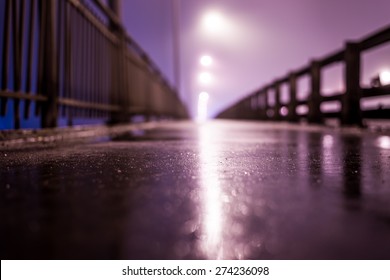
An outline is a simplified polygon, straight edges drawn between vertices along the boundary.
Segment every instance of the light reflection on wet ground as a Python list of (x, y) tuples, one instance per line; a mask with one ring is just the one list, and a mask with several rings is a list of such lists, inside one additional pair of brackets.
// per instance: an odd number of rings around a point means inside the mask
[(153, 130), (125, 135), (110, 142), (78, 145), (59, 148), (1, 152), (0, 157), (0, 230), (2, 258), (119, 259), (370, 259), (390, 259), (390, 139), (388, 135), (352, 130), (345, 131), (280, 124), (220, 121), (200, 124), (180, 123), (162, 124)]

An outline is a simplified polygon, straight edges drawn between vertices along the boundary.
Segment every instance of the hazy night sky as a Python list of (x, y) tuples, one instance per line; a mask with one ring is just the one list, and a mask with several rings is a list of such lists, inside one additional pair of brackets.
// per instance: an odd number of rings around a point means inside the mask
[[(384, 0), (229, 0), (181, 0), (180, 23), (181, 94), (193, 115), (195, 115), (198, 93), (206, 90), (210, 95), (210, 114), (213, 115), (262, 85), (282, 76), (290, 70), (294, 70), (307, 64), (310, 59), (322, 57), (333, 51), (340, 49), (346, 40), (360, 39), (378, 29), (390, 24), (390, 0)], [(169, 80), (173, 83), (172, 18), (172, 0), (123, 0), (123, 19), (128, 32), (149, 54)], [(390, 70), (390, 44), (385, 46), (363, 56), (363, 83), (369, 83), (369, 79), (385, 68)], [(342, 88), (341, 65), (329, 69), (324, 74), (323, 91), (330, 91)], [(220, 30), (214, 33), (207, 32), (202, 24), (204, 15), (211, 11), (219, 12), (224, 23)], [(208, 70), (212, 77), (210, 85), (201, 85), (198, 78), (200, 71)], [(207, 69), (199, 64), (199, 57), (204, 54), (211, 55), (214, 63)], [(306, 89), (303, 80), (300, 88), (301, 96)]]

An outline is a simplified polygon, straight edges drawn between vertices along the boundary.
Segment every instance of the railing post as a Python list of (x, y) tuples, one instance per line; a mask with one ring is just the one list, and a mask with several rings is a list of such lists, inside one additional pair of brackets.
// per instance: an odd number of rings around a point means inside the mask
[(109, 7), (114, 14), (120, 19), (118, 20), (122, 20), (121, 13), (121, 9), (122, 1), (120, 0), (108, 0), (108, 3)]
[(264, 98), (264, 112), (263, 117), (264, 115), (264, 120), (268, 120), (269, 118), (268, 109), (269, 111), (269, 97), (268, 99), (269, 88), (267, 87), (263, 90)]
[(280, 112), (281, 107), (280, 100), (280, 84), (277, 80), (277, 82), (275, 82), (273, 86), (275, 93), (275, 99), (274, 112), (273, 119), (275, 120), (279, 120), (281, 119)]
[(360, 52), (359, 45), (356, 43), (349, 42), (346, 44), (345, 55), (345, 86), (346, 90), (344, 95), (342, 96), (342, 100), (341, 123), (344, 125), (362, 125), (362, 115), (360, 107), (361, 90), (360, 85)]
[(296, 122), (298, 121), (298, 117), (296, 111), (297, 106), (296, 89), (297, 87), (296, 83), (297, 77), (295, 73), (291, 73), (289, 76), (289, 87), (290, 99), (288, 109), (288, 120), (291, 122)]
[(312, 61), (310, 70), (311, 82), (311, 93), (309, 97), (308, 104), (309, 108), (308, 121), (312, 123), (321, 123), (322, 119), (320, 107), (321, 99), (320, 91), (321, 85), (321, 72), (320, 74), (321, 68), (320, 63), (317, 61)]
[[(117, 112), (111, 112), (109, 123), (112, 124), (127, 122), (129, 118), (127, 113), (128, 111), (128, 99), (126, 95), (128, 94), (124, 77), (124, 62), (123, 60), (125, 57), (124, 53), (126, 52), (126, 43), (125, 32), (119, 22), (111, 21), (110, 26), (111, 31), (117, 36), (118, 40), (118, 44), (112, 46), (111, 51), (110, 57), (111, 61), (111, 82), (110, 99), (111, 105), (117, 105), (121, 107), (121, 111)], [(121, 0), (109, 0), (108, 4), (112, 12), (120, 19), (121, 4)]]
[(40, 34), (40, 36), (44, 36), (43, 41), (43, 57), (40, 59), (43, 59), (42, 88), (42, 94), (47, 97), (47, 101), (42, 103), (41, 122), (41, 128), (57, 127), (58, 110), (57, 106), (58, 92), (58, 76), (56, 64), (56, 55), (57, 47), (55, 43), (55, 22), (56, 0), (48, 0), (46, 1), (42, 1), (40, 14), (41, 18), (40, 24), (44, 25), (42, 30), (45, 29), (44, 34)]
[(267, 91), (264, 89), (263, 88), (260, 92), (259, 97), (260, 95), (260, 118), (261, 120), (265, 120), (267, 117), (267, 103), (265, 97), (266, 99)]
[(260, 120), (261, 118), (262, 111), (261, 96), (261, 91), (257, 91), (255, 95), (256, 97), (256, 109), (255, 116), (256, 120)]

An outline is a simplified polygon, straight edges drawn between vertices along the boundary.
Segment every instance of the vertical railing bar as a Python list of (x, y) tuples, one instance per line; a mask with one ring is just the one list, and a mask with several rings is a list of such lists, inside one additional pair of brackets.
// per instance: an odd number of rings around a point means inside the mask
[(297, 77), (295, 73), (290, 73), (289, 78), (289, 93), (290, 97), (288, 111), (288, 117), (289, 121), (294, 122), (295, 122), (298, 120), (296, 112), (297, 104), (297, 99), (296, 95), (297, 91)]
[[(93, 61), (94, 59), (94, 70), (95, 68), (94, 74), (95, 102), (99, 104), (100, 104), (100, 97), (98, 81), (99, 81), (100, 60), (100, 59), (98, 55), (99, 51), (99, 47), (98, 37), (99, 31), (95, 29), (93, 29), (93, 34), (94, 56)], [(100, 110), (96, 110), (95, 112), (96, 118), (99, 118)]]
[(128, 105), (129, 103), (127, 91), (127, 87), (126, 70), (126, 57), (125, 53), (126, 49), (126, 45), (122, 42), (122, 52), (121, 56), (122, 66), (122, 89), (121, 93), (125, 101), (126, 106), (125, 109), (126, 113), (125, 111), (126, 116), (128, 116), (128, 112), (129, 110)]
[[(72, 34), (74, 37), (74, 54), (73, 58), (74, 64), (72, 68), (73, 72), (73, 88), (70, 98), (75, 99), (79, 95), (80, 87), (81, 63), (81, 55), (80, 57), (81, 49), (81, 39), (80, 41), (81, 33), (81, 19), (80, 21), (81, 16), (80, 12), (75, 8), (71, 7), (73, 14), (71, 22), (72, 22)], [(76, 108), (69, 106), (72, 116), (70, 121), (73, 125), (74, 120), (77, 116)]]
[(22, 73), (23, 73), (22, 69), (23, 63), (23, 55), (24, 51), (23, 50), (25, 22), (25, 1), (21, 0), (19, 15), (20, 19), (19, 31), (19, 42), (18, 40), (19, 46), (18, 45), (19, 51), (19, 61), (18, 67), (19, 67), (18, 71), (19, 77), (18, 86), (18, 90), (21, 90), (22, 88), (23, 77)]
[(264, 102), (263, 89), (260, 89), (257, 98), (257, 100), (259, 108), (259, 119), (261, 119), (261, 120), (265, 118), (264, 115), (264, 106), (265, 106)]
[[(92, 65), (93, 61), (93, 51), (94, 47), (92, 45), (92, 25), (88, 20), (87, 25), (87, 51), (88, 55), (87, 59), (88, 59), (87, 65), (88, 67), (87, 71), (88, 75), (87, 83), (88, 91), (88, 102), (93, 102), (94, 98), (93, 85), (93, 80), (92, 78), (94, 70)], [(93, 114), (93, 109), (91, 108), (86, 112), (88, 113), (88, 117), (91, 118)]]
[[(72, 5), (68, 2), (68, 10), (69, 18), (68, 16), (69, 34), (70, 55), (69, 57), (71, 70), (69, 70), (70, 78), (70, 85), (68, 98), (72, 99), (74, 95), (74, 91), (76, 90), (76, 82), (77, 52), (76, 43), (77, 35), (77, 31), (75, 28), (76, 18), (76, 14)], [(67, 114), (68, 112), (67, 121), (67, 125), (72, 127), (73, 123), (73, 117), (72, 115), (73, 111), (71, 106), (67, 106)]]
[[(256, 108), (255, 117), (257, 120), (261, 119), (261, 105), (259, 101), (260, 99), (261, 92), (259, 91), (257, 91), (255, 97), (256, 95)], [(176, 93), (174, 96), (177, 101), (177, 103), (180, 103), (178, 97), (177, 99)], [(177, 109), (176, 110), (177, 112)]]
[(111, 50), (111, 42), (107, 41), (106, 42), (106, 49), (105, 53), (109, 55), (106, 56), (106, 68), (105, 66), (106, 71), (105, 75), (106, 79), (106, 86), (107, 94), (105, 97), (106, 102), (111, 105), (112, 105), (116, 104), (111, 100), (112, 91), (111, 78), (113, 74), (112, 75), (111, 68), (112, 67), (111, 64), (112, 57)]
[(122, 95), (124, 95), (125, 102), (126, 106), (126, 112), (127, 118), (128, 120), (129, 112), (129, 106), (130, 102), (128, 92), (128, 86), (127, 67), (127, 58), (126, 54), (127, 48), (126, 50), (127, 45), (125, 43), (121, 43), (123, 44), (122, 49), (122, 56), (121, 60), (122, 60), (123, 67), (122, 71), (123, 71), (122, 75), (123, 83)]
[[(44, 55), (45, 55), (44, 51), (45, 31), (46, 14), (46, 1), (38, 1), (38, 5), (39, 27), (39, 36), (38, 67), (38, 83), (37, 94), (42, 94), (43, 83), (44, 59)], [(37, 102), (35, 108), (35, 115), (39, 114), (41, 110), (41, 106), (40, 102)]]
[[(71, 32), (71, 20), (72, 18), (70, 12), (71, 14), (72, 8), (68, 2), (67, 0), (65, 3), (65, 60), (65, 90), (64, 94), (66, 98), (70, 98), (71, 96), (71, 91), (73, 90), (72, 75), (71, 69), (72, 63), (72, 54), (71, 50), (72, 44), (71, 37), (72, 39)], [(72, 124), (72, 119), (70, 106), (66, 106), (65, 109), (66, 114), (67, 112), (67, 125), (71, 126)]]
[(19, 19), (18, 42), (18, 51), (19, 49), (18, 58), (18, 86), (16, 90), (21, 91), (22, 91), (23, 84), (22, 86), (23, 79), (23, 67), (22, 69), (23, 62), (23, 58), (24, 28), (25, 23), (24, 25), (26, 15), (25, 2), (24, 0), (21, 0), (19, 7)]
[(281, 109), (280, 94), (280, 84), (277, 80), (277, 82), (275, 82), (273, 86), (274, 90), (275, 98), (274, 110), (274, 114), (273, 119), (276, 120), (281, 120), (280, 109)]
[[(64, 45), (61, 43), (63, 43), (62, 36), (62, 26), (63, 28), (62, 19), (63, 21), (62, 12), (62, 3), (64, 3), (64, 1), (63, 0), (57, 2), (57, 35), (57, 53), (56, 62), (58, 82), (57, 87), (58, 97), (61, 97), (63, 94), (63, 86), (62, 88), (63, 81), (62, 76), (63, 78), (62, 63), (62, 56)], [(61, 114), (61, 110), (63, 113), (63, 105), (59, 104), (60, 116)]]
[[(99, 95), (99, 89), (98, 85), (99, 75), (99, 71), (100, 65), (99, 67), (100, 59), (98, 55), (98, 50), (99, 46), (98, 39), (98, 29), (97, 31), (94, 27), (93, 32), (93, 37), (94, 55), (94, 59), (93, 57), (94, 65), (94, 78), (93, 82), (94, 86), (95, 102), (99, 104), (100, 104)], [(99, 110), (95, 110), (95, 117), (98, 118), (99, 118)]]
[(46, 7), (46, 16), (45, 27), (46, 31), (44, 43), (44, 54), (45, 52), (44, 60), (43, 85), (43, 95), (48, 98), (42, 107), (41, 121), (41, 125), (43, 128), (56, 127), (58, 122), (58, 76), (56, 64), (56, 58), (57, 46), (55, 34), (56, 32), (56, 0), (45, 0)]
[[(107, 88), (107, 76), (108, 76), (106, 72), (107, 72), (107, 55), (103, 55), (105, 56), (102, 56), (102, 67), (101, 74), (102, 80), (101, 84), (102, 86), (101, 99), (103, 103), (108, 104), (107, 98), (109, 95)], [(107, 54), (107, 49), (106, 42), (101, 34), (102, 45), (102, 49), (101, 47), (102, 54)], [(104, 114), (104, 118), (108, 119), (107, 118), (109, 114), (106, 111)]]
[[(94, 80), (95, 73), (96, 71), (94, 66), (95, 66), (94, 56), (95, 48), (93, 39), (94, 37), (93, 30), (94, 32), (93, 26), (90, 22), (89, 26), (89, 30), (90, 50), (90, 58), (89, 56), (90, 62), (90, 99), (92, 103), (95, 103), (96, 93), (95, 89)], [(93, 118), (95, 113), (95, 109), (91, 109), (90, 112), (89, 117)]]
[[(92, 82), (93, 102), (97, 104), (99, 103), (99, 101), (97, 80), (98, 72), (98, 65), (97, 48), (98, 48), (97, 43), (97, 34), (98, 30), (92, 24), (91, 27), (91, 32), (92, 32), (91, 36), (92, 47), (93, 49), (91, 58), (92, 62), (92, 67), (93, 71), (92, 76)], [(98, 118), (99, 110), (94, 108), (93, 112), (93, 116), (94, 118)]]
[[(34, 43), (34, 39), (33, 32), (34, 34), (35, 12), (35, 0), (31, 0), (30, 5), (29, 27), (28, 40), (28, 50), (27, 65), (26, 86), (26, 91), (27, 95), (32, 93), (31, 85), (33, 66), (33, 56), (34, 46), (33, 41)], [(30, 100), (26, 100), (25, 102), (24, 113), (24, 118), (27, 119), (29, 115), (30, 109), (30, 104), (31, 104)]]
[[(107, 76), (105, 72), (106, 72), (107, 68), (107, 64), (106, 59), (107, 61), (106, 48), (105, 41), (102, 34), (101, 33), (99, 37), (100, 43), (99, 42), (100, 48), (100, 53), (99, 55), (101, 59), (101, 63), (100, 68), (101, 68), (100, 73), (100, 83), (99, 87), (101, 87), (100, 97), (100, 101), (105, 104), (110, 104), (106, 101), (105, 97), (109, 96), (106, 89), (106, 80)], [(106, 111), (102, 111), (101, 115), (107, 122), (107, 118), (108, 114)]]
[(127, 110), (129, 110), (130, 104), (130, 87), (129, 70), (129, 64), (127, 54), (126, 56), (127, 49), (125, 49), (124, 62), (125, 60), (125, 76), (124, 74), (125, 89), (124, 94), (126, 94), (127, 101), (126, 103), (128, 106)]
[[(75, 54), (74, 59), (75, 57), (74, 72), (74, 89), (72, 93), (71, 99), (78, 99), (76, 98), (80, 95), (81, 89), (82, 91), (80, 82), (82, 78), (81, 76), (82, 74), (82, 33), (81, 22), (82, 24), (81, 13), (76, 9), (74, 9), (74, 20), (71, 21), (74, 23), (73, 25), (75, 37)], [(77, 108), (71, 107), (72, 113), (75, 118), (79, 117), (78, 116), (78, 113), (76, 109)]]
[(342, 98), (341, 123), (344, 125), (355, 125), (362, 126), (362, 114), (360, 106), (361, 92), (360, 82), (361, 68), (361, 55), (360, 44), (353, 42), (347, 42), (345, 48), (344, 60), (345, 64), (344, 76), (345, 80), (345, 92)]
[(111, 79), (112, 75), (111, 70), (111, 62), (112, 58), (111, 49), (111, 42), (106, 41), (105, 46), (106, 50), (105, 51), (106, 54), (108, 54), (105, 58), (106, 67), (105, 68), (105, 81), (106, 93), (105, 100), (108, 104), (112, 105), (116, 104), (113, 102), (112, 95), (112, 90)]
[[(80, 49), (81, 53), (81, 67), (82, 71), (80, 76), (81, 78), (81, 84), (80, 89), (81, 88), (80, 96), (76, 97), (79, 98), (84, 101), (88, 101), (87, 96), (87, 63), (88, 63), (87, 58), (88, 57), (87, 52), (88, 54), (87, 47), (87, 38), (86, 33), (87, 35), (86, 24), (87, 20), (82, 13), (80, 17), (81, 21), (80, 27), (81, 31), (81, 35), (80, 39), (81, 47)], [(86, 114), (85, 113), (86, 109), (80, 108), (76, 109), (80, 115), (78, 115), (79, 117), (84, 118)]]
[[(60, 6), (62, 7), (60, 8), (61, 20), (58, 21), (61, 23), (61, 38), (62, 44), (58, 48), (59, 53), (60, 51), (60, 61), (61, 65), (60, 65), (59, 69), (61, 69), (58, 74), (59, 76), (58, 80), (59, 86), (59, 95), (62, 99), (66, 97), (67, 84), (66, 77), (66, 70), (67, 72), (66, 63), (66, 54), (67, 48), (66, 43), (67, 45), (66, 36), (66, 4), (67, 0), (62, 0)], [(65, 118), (66, 116), (66, 106), (62, 104), (59, 104), (60, 110), (60, 114), (61, 118)]]
[[(82, 37), (83, 39), (82, 24), (82, 17), (81, 13), (77, 10), (75, 10), (75, 12), (77, 20), (77, 25), (76, 23), (75, 28), (77, 31), (77, 39), (75, 40), (77, 43), (76, 47), (77, 53), (76, 63), (75, 68), (77, 71), (75, 78), (77, 82), (75, 83), (76, 89), (73, 96), (72, 97), (73, 99), (77, 99), (81, 94), (83, 90), (82, 86), (83, 64), (83, 51), (82, 53), (83, 48), (83, 44)], [(79, 112), (76, 107), (72, 108), (74, 114), (74, 118), (78, 119), (79, 115)], [(82, 98), (79, 99), (82, 100)]]
[[(78, 75), (78, 91), (76, 92), (76, 96), (74, 96), (75, 99), (80, 98), (80, 100), (86, 101), (85, 100), (85, 96), (82, 94), (86, 91), (85, 90), (83, 83), (85, 80), (84, 76), (85, 72), (84, 65), (85, 67), (84, 60), (85, 57), (84, 52), (84, 40), (85, 36), (84, 31), (84, 21), (83, 16), (81, 12), (79, 12), (79, 23), (77, 28), (80, 28), (79, 33), (78, 42), (79, 40), (79, 65), (80, 75)], [(83, 113), (76, 106), (74, 109), (76, 119), (77, 118), (79, 118), (83, 116), (79, 113)]]
[[(107, 104), (104, 99), (105, 91), (105, 77), (106, 79), (105, 70), (106, 69), (105, 62), (106, 56), (104, 55), (103, 57), (104, 51), (104, 46), (105, 48), (104, 40), (102, 40), (102, 36), (103, 35), (99, 34), (99, 47), (100, 45), (99, 56), (101, 61), (100, 64), (101, 62), (99, 69), (100, 67), (99, 89), (100, 87), (100, 102), (106, 104)], [(106, 112), (101, 112), (101, 117), (106, 118)]]
[[(94, 66), (93, 54), (94, 50), (93, 41), (93, 28), (92, 24), (88, 21), (88, 32), (89, 48), (88, 46), (89, 52), (88, 50), (89, 56), (89, 60), (88, 64), (89, 68), (89, 77), (88, 82), (89, 80), (89, 102), (94, 102), (95, 95), (93, 82), (93, 78), (95, 70), (93, 66)], [(91, 108), (88, 113), (89, 113), (87, 117), (92, 118), (94, 113), (94, 109), (92, 108)]]
[[(110, 55), (109, 43), (107, 40), (103, 40), (103, 44), (104, 48), (103, 49), (103, 53), (107, 55), (104, 56), (104, 66), (103, 77), (104, 87), (105, 91), (103, 92), (106, 93), (102, 96), (105, 103), (108, 104), (112, 105), (111, 102), (111, 97), (110, 93), (111, 93), (110, 76), (110, 71), (109, 71), (111, 66), (109, 62), (111, 58)], [(106, 118), (109, 117), (109, 114), (106, 114)]]
[[(89, 22), (87, 18), (83, 16), (83, 20), (84, 24), (83, 26), (84, 34), (83, 38), (84, 46), (83, 45), (84, 53), (84, 78), (83, 82), (84, 86), (84, 90), (82, 93), (84, 97), (84, 101), (88, 102), (90, 101), (89, 74), (90, 74), (89, 67), (89, 57), (90, 53), (89, 44)], [(82, 117), (84, 118), (88, 118), (88, 116), (90, 109), (86, 108), (79, 108), (82, 112)]]
[[(13, 82), (14, 80), (13, 90), (16, 92), (20, 90), (21, 86), (20, 68), (21, 64), (21, 50), (20, 39), (21, 35), (19, 34), (22, 28), (21, 26), (19, 30), (19, 24), (24, 24), (24, 17), (19, 23), (19, 16), (21, 16), (21, 12), (19, 9), (17, 0), (12, 2), (13, 23), (12, 27), (13, 31), (13, 67), (14, 73)], [(13, 99), (14, 115), (14, 128), (19, 130), (20, 126), (20, 100), (16, 98)]]
[[(3, 90), (7, 90), (8, 86), (9, 69), (8, 64), (9, 60), (9, 56), (10, 32), (11, 9), (11, 7), (10, 0), (6, 0), (5, 7), (4, 28), (4, 34), (3, 43), (4, 41), (3, 52), (2, 61), (3, 61), (2, 65), (3, 69), (2, 76), (2, 82), (1, 87)], [(0, 115), (3, 116), (6, 114), (7, 102), (7, 98), (3, 97), (2, 96), (1, 101)]]
[(321, 87), (321, 66), (319, 62), (317, 61), (312, 61), (311, 64), (310, 71), (311, 87), (311, 91), (308, 102), (309, 110), (308, 117), (308, 121), (312, 123), (321, 123), (322, 121), (322, 116), (320, 108), (321, 99), (321, 95), (320, 91)]
[(113, 89), (115, 104), (118, 105), (119, 105), (118, 94), (118, 74), (117, 67), (118, 63), (117, 56), (117, 51), (116, 49), (117, 47), (114, 42), (111, 45), (111, 50), (113, 57), (113, 66), (112, 64), (113, 70), (113, 81), (114, 91)]
[(264, 107), (265, 111), (265, 119), (269, 119), (269, 116), (268, 111), (270, 107), (269, 104), (269, 97), (268, 99), (269, 92), (268, 88), (265, 88), (264, 91), (264, 99), (265, 109)]
[(115, 64), (113, 53), (113, 43), (111, 42), (109, 42), (108, 46), (109, 64), (110, 72), (109, 87), (109, 91), (110, 101), (109, 101), (111, 105), (117, 105), (116, 103), (115, 86), (115, 82), (113, 81), (115, 74), (113, 65)]
[[(122, 94), (122, 80), (123, 82), (122, 75), (122, 61), (121, 57), (122, 49), (122, 42), (120, 39), (116, 48), (116, 62), (117, 68), (116, 66), (117, 74), (117, 85), (118, 103), (122, 105), (121, 111), (122, 110), (123, 110), (124, 100)], [(122, 116), (124, 112), (122, 111), (121, 114)]]
[[(93, 70), (94, 68), (93, 75), (93, 86), (94, 98), (94, 102), (98, 104), (98, 89), (97, 84), (98, 68), (98, 64), (97, 49), (98, 48), (97, 41), (97, 33), (98, 31), (94, 28), (92, 28), (92, 37), (93, 55), (93, 59), (92, 57), (93, 65)], [(98, 118), (98, 116), (99, 110), (95, 109), (94, 112), (94, 118)]]
[[(121, 42), (122, 41), (118, 40), (118, 44), (114, 47), (116, 62), (117, 67), (115, 67), (116, 73), (116, 86), (117, 100), (117, 104), (123, 105), (123, 101), (121, 97), (121, 61), (120, 57), (121, 49)], [(123, 109), (122, 107), (121, 110)], [(123, 113), (122, 111), (121, 114)]]
[[(90, 47), (89, 56), (90, 62), (89, 60), (90, 74), (89, 82), (90, 84), (90, 102), (95, 103), (95, 99), (96, 95), (94, 82), (95, 68), (94, 54), (95, 48), (93, 39), (94, 37), (93, 31), (93, 26), (90, 22), (89, 27), (89, 43)], [(89, 115), (90, 118), (93, 118), (95, 113), (95, 109), (91, 108)]]
[(126, 105), (125, 108), (125, 112), (127, 120), (128, 118), (128, 112), (129, 110), (128, 105), (129, 103), (128, 96), (126, 88), (127, 90), (126, 67), (126, 56), (125, 54), (126, 50), (126, 46), (124, 42), (122, 42), (122, 52), (121, 56), (122, 66), (122, 89), (121, 94), (123, 97)]
[(113, 88), (113, 93), (114, 103), (115, 105), (119, 105), (118, 99), (117, 82), (117, 66), (116, 68), (117, 64), (116, 48), (115, 43), (111, 43), (111, 45), (110, 47), (112, 60), (111, 65), (113, 75), (112, 76), (111, 81)]
[[(96, 55), (97, 67), (97, 75), (96, 79), (97, 91), (97, 102), (100, 103), (98, 104), (103, 103), (102, 96), (103, 87), (102, 84), (102, 74), (101, 76), (103, 66), (102, 59), (102, 46), (100, 40), (101, 36), (99, 32), (97, 30), (96, 35), (96, 42), (97, 51), (95, 55)], [(100, 110), (97, 117), (102, 117), (101, 112)]]
[[(92, 93), (91, 90), (91, 81), (90, 83), (91, 77), (91, 60), (90, 62), (91, 54), (90, 33), (90, 23), (86, 18), (86, 25), (85, 23), (86, 33), (85, 39), (86, 43), (86, 78), (85, 82), (86, 90), (86, 100), (87, 102), (91, 102)], [(86, 118), (90, 118), (92, 109), (88, 108), (84, 110), (85, 112), (85, 116)]]

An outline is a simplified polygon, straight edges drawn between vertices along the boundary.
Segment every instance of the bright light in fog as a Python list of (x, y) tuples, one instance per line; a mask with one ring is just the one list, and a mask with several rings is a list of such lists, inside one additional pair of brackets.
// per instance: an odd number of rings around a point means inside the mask
[(206, 84), (210, 83), (211, 79), (211, 77), (210, 73), (207, 72), (203, 72), (199, 75), (199, 79), (202, 84)]
[(206, 14), (203, 19), (203, 25), (206, 30), (210, 32), (215, 32), (220, 31), (223, 25), (223, 18), (220, 13), (214, 12), (210, 12)]
[(202, 56), (200, 60), (200, 64), (204, 66), (210, 66), (212, 63), (212, 58), (210, 56), (206, 55)]
[(203, 121), (207, 119), (207, 109), (209, 97), (209, 94), (206, 92), (202, 92), (199, 94), (198, 101), (198, 119), (199, 121)]
[(381, 85), (386, 85), (390, 84), (390, 71), (382, 71), (380, 74), (380, 79)]
[(390, 149), (390, 137), (388, 136), (380, 136), (377, 140), (377, 146), (378, 146), (383, 149)]

